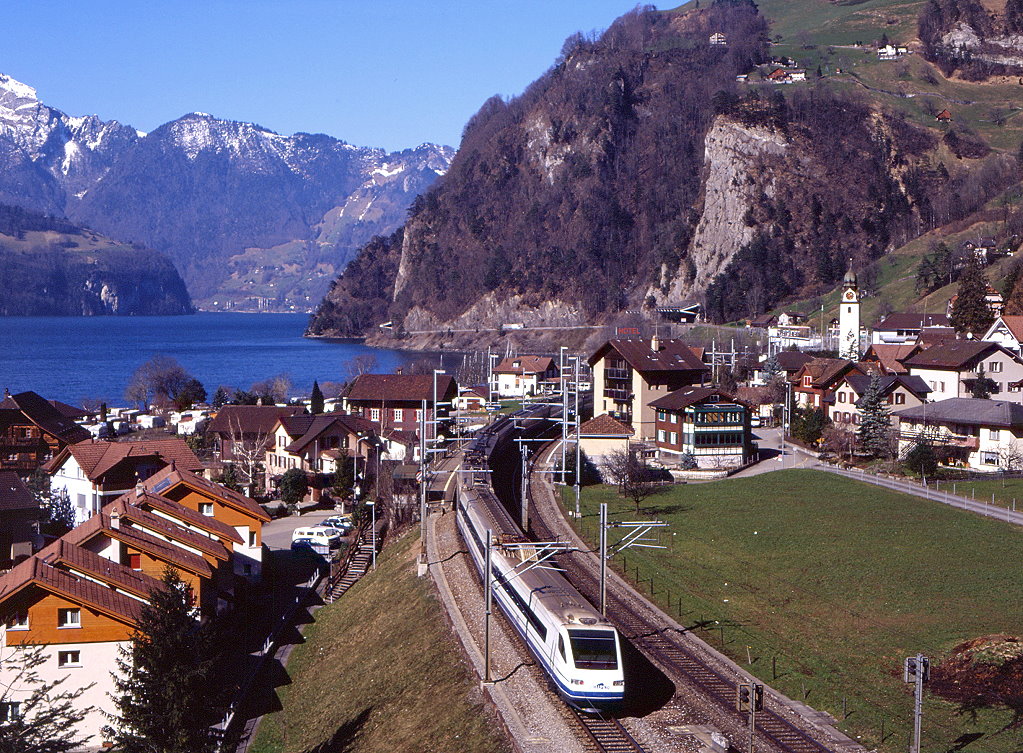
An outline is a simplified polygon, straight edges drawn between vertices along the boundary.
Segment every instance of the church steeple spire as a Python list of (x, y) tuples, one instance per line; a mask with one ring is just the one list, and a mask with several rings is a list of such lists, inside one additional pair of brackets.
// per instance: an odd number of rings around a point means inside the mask
[(850, 259), (848, 270), (843, 280), (839, 317), (839, 330), (840, 334), (839, 349), (839, 357), (858, 362), (860, 355), (860, 310), (858, 284), (857, 276), (852, 267), (852, 259)]

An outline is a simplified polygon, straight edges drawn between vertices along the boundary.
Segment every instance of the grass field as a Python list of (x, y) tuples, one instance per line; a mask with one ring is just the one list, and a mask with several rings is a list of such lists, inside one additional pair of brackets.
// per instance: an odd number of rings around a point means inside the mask
[[(612, 519), (658, 518), (671, 523), (660, 538), (668, 549), (632, 549), (611, 559), (615, 567), (681, 621), (745, 666), (780, 691), (835, 715), (840, 727), (869, 747), (894, 752), (906, 749), (913, 701), (901, 677), (902, 658), (920, 651), (937, 661), (959, 642), (988, 633), (1023, 633), (1023, 533), (1015, 527), (817, 471), (782, 471), (751, 478), (675, 487), (644, 500), (639, 513), (609, 486), (584, 489), (582, 532), (594, 542), (598, 504), (607, 501)], [(1007, 710), (982, 711), (974, 721), (940, 699), (928, 695), (924, 711), (924, 749), (1014, 753), (1023, 747), (1021, 731), (1002, 731), (1013, 717)], [(966, 745), (970, 733), (980, 736)]]
[(1023, 479), (993, 479), (983, 480), (940, 481), (937, 486), (939, 490), (957, 494), (1000, 507), (1023, 511)]
[(495, 722), (482, 707), (474, 683), (431, 590), (431, 581), (415, 577), (414, 559), (418, 551), (418, 536), (408, 535), (382, 553), (377, 571), (366, 576), (337, 603), (320, 609), (305, 634), (306, 641), (293, 651), (287, 669), (292, 683), (278, 689), (284, 709), (263, 718), (251, 753), (335, 753), (389, 753), (396, 751), (462, 752), (508, 750)]

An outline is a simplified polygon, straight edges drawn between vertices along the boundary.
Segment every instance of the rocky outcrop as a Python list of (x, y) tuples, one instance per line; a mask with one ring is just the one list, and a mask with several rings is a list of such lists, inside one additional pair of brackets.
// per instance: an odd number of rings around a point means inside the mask
[(767, 128), (743, 125), (726, 118), (718, 118), (706, 136), (704, 150), (706, 173), (701, 214), (689, 250), (688, 263), (680, 266), (679, 271), (669, 278), (667, 266), (663, 264), (661, 282), (647, 292), (660, 302), (679, 301), (701, 294), (714, 279), (725, 270), (737, 252), (754, 238), (756, 228), (745, 221), (761, 192), (772, 198), (774, 186), (769, 173), (765, 176), (763, 156), (784, 154), (787, 144), (782, 135)]

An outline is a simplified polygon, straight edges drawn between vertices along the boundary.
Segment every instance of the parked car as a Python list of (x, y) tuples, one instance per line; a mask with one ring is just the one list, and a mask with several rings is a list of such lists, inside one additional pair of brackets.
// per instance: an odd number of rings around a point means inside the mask
[(326, 518), (321, 524), (336, 529), (343, 535), (349, 533), (353, 527), (352, 515), (348, 514), (336, 515)]
[(301, 537), (292, 540), (291, 547), (291, 551), (308, 551), (324, 557), (328, 556), (330, 552), (330, 548), (327, 544), (319, 543), (312, 538), (308, 537)]
[(311, 539), (314, 543), (331, 548), (337, 548), (341, 543), (341, 532), (337, 529), (332, 527), (319, 525), (321, 526), (300, 527), (294, 530), (292, 537), (293, 542), (298, 539)]

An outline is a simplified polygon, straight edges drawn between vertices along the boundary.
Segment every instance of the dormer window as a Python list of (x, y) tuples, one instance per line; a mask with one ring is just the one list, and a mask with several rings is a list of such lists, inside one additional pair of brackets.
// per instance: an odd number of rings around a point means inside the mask
[(9, 630), (29, 630), (28, 614), (26, 611), (12, 615), (6, 622), (6, 628)]
[(803, 385), (807, 387), (813, 386), (812, 385), (812, 377), (808, 375), (807, 375), (803, 377)]

